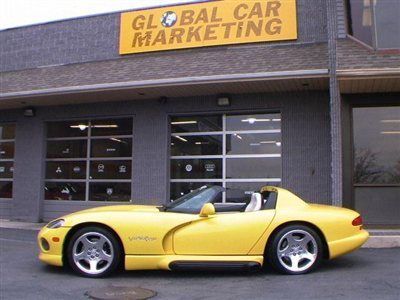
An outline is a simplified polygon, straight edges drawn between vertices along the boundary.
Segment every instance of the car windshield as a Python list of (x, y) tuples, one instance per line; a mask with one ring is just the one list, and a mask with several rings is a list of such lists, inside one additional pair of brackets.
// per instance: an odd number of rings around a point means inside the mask
[(176, 212), (196, 214), (200, 213), (200, 211), (204, 204), (208, 203), (212, 203), (221, 202), (222, 197), (222, 193), (224, 190), (224, 188), (219, 186), (204, 186), (191, 192), (179, 198), (165, 207), (165, 211), (172, 212)]

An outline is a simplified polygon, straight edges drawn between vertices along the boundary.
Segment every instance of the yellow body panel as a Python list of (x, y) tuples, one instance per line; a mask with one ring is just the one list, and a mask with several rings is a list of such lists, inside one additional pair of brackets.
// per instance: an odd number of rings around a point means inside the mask
[[(121, 240), (125, 255), (125, 268), (130, 270), (149, 269), (168, 269), (171, 262), (179, 260), (196, 261), (248, 261), (262, 263), (264, 252), (270, 236), (279, 227), (292, 222), (301, 222), (310, 224), (318, 229), (322, 234), (328, 247), (329, 258), (333, 258), (359, 248), (368, 238), (368, 233), (359, 226), (352, 226), (352, 222), (359, 214), (353, 210), (329, 206), (308, 204), (293, 194), (286, 190), (274, 187), (266, 187), (262, 189), (279, 193), (275, 209), (247, 212), (219, 213), (205, 217), (194, 214), (177, 213), (160, 211), (156, 206), (147, 206), (127, 205), (95, 208), (79, 212), (63, 217), (65, 221), (64, 226), (56, 229), (43, 228), (40, 232), (38, 238), (39, 246), (41, 238), (45, 238), (51, 247), (47, 252), (41, 247), (40, 259), (49, 264), (62, 266), (63, 247), (67, 244), (67, 235), (70, 230), (79, 227), (99, 224), (108, 227), (116, 233)], [(53, 242), (52, 237), (58, 237), (60, 242)]]
[(191, 255), (162, 255), (152, 256), (142, 255), (132, 256), (130, 255), (125, 257), (125, 270), (150, 270), (155, 269), (170, 270), (169, 264), (175, 261), (181, 261), (200, 262), (204, 261), (213, 262), (223, 261), (234, 262), (255, 262), (261, 265), (263, 264), (263, 256), (208, 256), (204, 255), (200, 256)]

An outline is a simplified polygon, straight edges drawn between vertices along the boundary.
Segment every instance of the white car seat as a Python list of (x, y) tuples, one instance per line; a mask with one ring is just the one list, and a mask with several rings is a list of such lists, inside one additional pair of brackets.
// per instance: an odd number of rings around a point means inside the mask
[(259, 193), (253, 193), (251, 197), (251, 199), (245, 210), (245, 212), (251, 212), (260, 210), (262, 205), (262, 195)]

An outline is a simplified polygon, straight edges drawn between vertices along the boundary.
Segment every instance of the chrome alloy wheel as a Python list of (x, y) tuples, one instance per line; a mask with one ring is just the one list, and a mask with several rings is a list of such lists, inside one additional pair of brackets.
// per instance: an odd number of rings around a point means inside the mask
[(72, 256), (74, 264), (84, 273), (94, 275), (102, 273), (108, 269), (111, 265), (113, 261), (114, 257), (114, 251), (113, 246), (110, 240), (104, 235), (98, 232), (89, 232), (82, 235), (76, 239), (73, 245), (72, 252)]
[(290, 271), (295, 272), (301, 272), (306, 270), (310, 268), (315, 262), (317, 258), (318, 252), (318, 248), (317, 243), (315, 239), (309, 232), (303, 230), (297, 229), (299, 230), (293, 230), (288, 232), (281, 237), (278, 243), (277, 254), (279, 261), (284, 268)]

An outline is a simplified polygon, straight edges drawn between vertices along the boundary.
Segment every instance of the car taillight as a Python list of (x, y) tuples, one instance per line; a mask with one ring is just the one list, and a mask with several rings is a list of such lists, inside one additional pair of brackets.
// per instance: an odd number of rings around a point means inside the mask
[(363, 223), (361, 215), (359, 216), (352, 221), (352, 225), (355, 226), (361, 226)]

